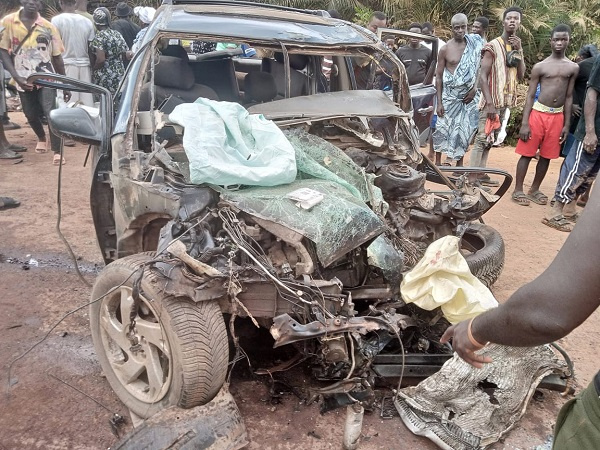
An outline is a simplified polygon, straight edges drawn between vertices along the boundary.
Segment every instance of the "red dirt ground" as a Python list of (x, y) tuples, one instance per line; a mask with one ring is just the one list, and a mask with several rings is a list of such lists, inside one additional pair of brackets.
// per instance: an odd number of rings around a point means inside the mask
[[(97, 363), (89, 332), (87, 308), (71, 316), (51, 332), (47, 340), (14, 365), (7, 396), (7, 364), (42, 337), (64, 313), (89, 301), (90, 290), (77, 278), (66, 250), (54, 229), (57, 216), (57, 168), (51, 165), (51, 154), (40, 155), (33, 152), (35, 141), (30, 129), (25, 126), (20, 130), (6, 132), (11, 142), (29, 146), (23, 162), (15, 165), (8, 161), (0, 161), (0, 195), (12, 196), (23, 202), (19, 208), (0, 212), (0, 328), (2, 335), (0, 350), (0, 449), (27, 448), (61, 449), (66, 448), (108, 448), (117, 441), (108, 424), (110, 413), (86, 397), (56, 380), (51, 375), (61, 378), (99, 401), (111, 411), (126, 415), (126, 410), (109, 387)], [(274, 406), (267, 402), (267, 387), (255, 381), (238, 381), (231, 388), (244, 417), (251, 441), (250, 449), (341, 448), (344, 410), (333, 411), (321, 416), (317, 405), (305, 406), (293, 395), (284, 396), (282, 403)], [(540, 274), (557, 253), (568, 235), (540, 224), (545, 208), (535, 205), (524, 207), (516, 205), (508, 195), (484, 217), (487, 223), (500, 230), (507, 244), (506, 268), (492, 291), (502, 302), (520, 286)], [(83, 145), (65, 149), (68, 164), (64, 166), (62, 192), (63, 206), (62, 229), (86, 271), (85, 276), (92, 283), (95, 276), (95, 266), (102, 267), (88, 204), (90, 169), (82, 167), (86, 151)], [(551, 429), (559, 407), (565, 400), (555, 393), (545, 391), (541, 401), (532, 401), (525, 416), (503, 441), (493, 445), (493, 449), (529, 449), (544, 442)], [(398, 419), (382, 420), (377, 413), (365, 416), (361, 449), (413, 448), (418, 449), (436, 448), (428, 440), (412, 435)], [(580, 385), (587, 385), (598, 368), (594, 350), (600, 343), (600, 315), (597, 311), (587, 322), (561, 342), (574, 360)], [(489, 163), (513, 173), (518, 158), (510, 147), (493, 149)], [(549, 197), (556, 182), (560, 161), (554, 161), (542, 187)], [(21, 265), (32, 257), (40, 264), (24, 270)], [(22, 113), (12, 113), (12, 119), (24, 125)], [(291, 382), (301, 386), (306, 380), (301, 374)]]

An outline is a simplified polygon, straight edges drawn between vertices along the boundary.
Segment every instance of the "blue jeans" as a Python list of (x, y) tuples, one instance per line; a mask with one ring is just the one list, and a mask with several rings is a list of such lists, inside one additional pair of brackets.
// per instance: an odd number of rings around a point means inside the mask
[(597, 147), (592, 155), (584, 150), (582, 141), (575, 139), (561, 167), (558, 181), (555, 192), (555, 200), (564, 204), (572, 202), (577, 196), (581, 195), (588, 190), (598, 174), (600, 167), (600, 146)]

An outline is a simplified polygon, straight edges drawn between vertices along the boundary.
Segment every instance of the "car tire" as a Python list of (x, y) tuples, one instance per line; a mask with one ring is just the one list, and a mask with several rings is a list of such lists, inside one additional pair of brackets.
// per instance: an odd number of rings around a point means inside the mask
[(136, 313), (136, 321), (134, 337), (138, 338), (139, 347), (126, 336), (129, 328), (129, 316), (133, 303), (132, 294), (139, 267), (153, 258), (154, 253), (142, 253), (120, 259), (109, 264), (97, 278), (92, 291), (92, 299), (96, 301), (90, 307), (90, 320), (92, 336), (97, 355), (107, 380), (119, 398), (129, 409), (142, 418), (148, 418), (163, 409), (174, 405), (184, 408), (190, 408), (207, 403), (214, 398), (225, 381), (228, 365), (228, 339), (224, 320), (218, 303), (214, 301), (197, 302), (185, 297), (175, 297), (167, 295), (160, 289), (160, 277), (150, 268), (145, 269), (139, 286), (140, 300)]
[(496, 282), (502, 271), (505, 260), (505, 244), (499, 232), (493, 228), (487, 225), (476, 223), (471, 223), (464, 234), (461, 243), (461, 250), (467, 262), (472, 273), (488, 287), (490, 287)]

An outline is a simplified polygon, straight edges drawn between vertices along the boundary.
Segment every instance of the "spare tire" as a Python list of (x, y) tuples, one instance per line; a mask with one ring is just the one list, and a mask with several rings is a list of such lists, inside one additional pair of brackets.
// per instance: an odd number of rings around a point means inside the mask
[(503, 269), (505, 258), (505, 245), (501, 235), (498, 231), (488, 225), (477, 223), (471, 223), (464, 234), (461, 240), (461, 251), (465, 258), (472, 273), (488, 287), (491, 287), (497, 280)]

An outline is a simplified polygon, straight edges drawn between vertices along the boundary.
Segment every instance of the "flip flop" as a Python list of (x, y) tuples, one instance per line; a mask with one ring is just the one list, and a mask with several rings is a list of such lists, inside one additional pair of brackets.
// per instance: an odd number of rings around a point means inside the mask
[(522, 206), (529, 206), (530, 204), (530, 200), (527, 195), (526, 195), (522, 192), (513, 192), (512, 196), (511, 196), (513, 201), (518, 204)]
[(563, 215), (559, 215), (549, 219), (547, 218), (542, 218), (542, 223), (546, 225), (551, 228), (555, 229), (559, 231), (567, 232), (571, 232), (575, 226), (567, 220)]
[(527, 196), (530, 200), (539, 205), (547, 205), (548, 201), (548, 197), (540, 191), (538, 190), (534, 192), (532, 192), (527, 194)]
[(19, 159), (23, 156), (10, 150), (5, 150), (0, 152), (0, 159)]
[[(60, 154), (54, 154), (53, 161), (53, 165), (57, 166), (61, 165), (61, 158)], [(64, 157), (62, 159), (62, 165), (66, 165), (66, 161)]]
[(574, 214), (572, 215), (563, 215), (566, 220), (572, 223), (576, 223), (580, 215), (579, 211)]
[(15, 152), (25, 152), (27, 151), (27, 147), (14, 144), (10, 144), (8, 148), (8, 150)]
[(5, 209), (14, 208), (19, 206), (20, 202), (13, 199), (14, 198), (6, 197), (0, 197), (0, 210)]
[(35, 152), (40, 154), (42, 153), (46, 153), (47, 151), (46, 142), (42, 141), (38, 141), (36, 145)]
[(581, 207), (585, 207), (587, 203), (587, 201), (584, 201), (578, 200), (576, 204), (576, 205)]

